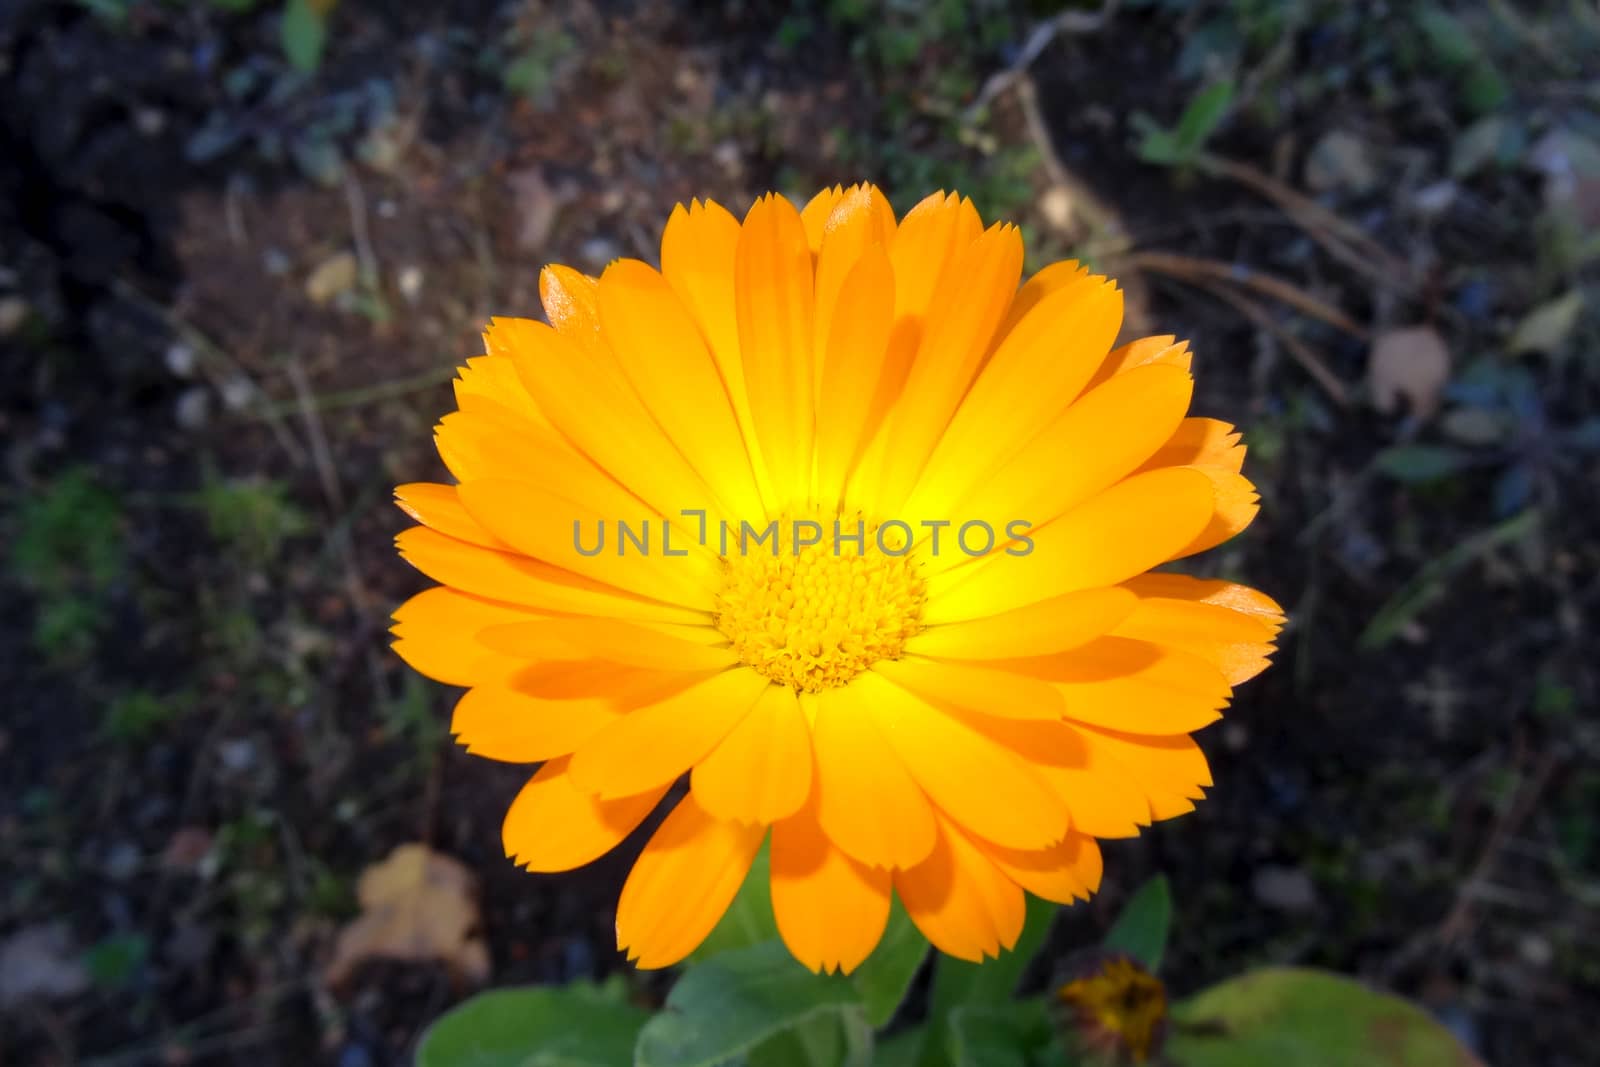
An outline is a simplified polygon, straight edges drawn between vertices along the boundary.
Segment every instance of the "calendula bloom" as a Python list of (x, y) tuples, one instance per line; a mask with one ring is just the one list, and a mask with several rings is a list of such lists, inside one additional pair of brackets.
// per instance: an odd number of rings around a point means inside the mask
[(1163, 983), (1135, 960), (1123, 953), (1094, 953), (1076, 968), (1076, 974), (1056, 990), (1057, 999), (1071, 1011), (1074, 1035), (1085, 1049), (1113, 1062), (1147, 1063), (1160, 1048), (1167, 1028), (1167, 994)]
[(660, 269), (624, 258), (595, 278), (555, 265), (540, 276), (546, 323), (497, 318), (455, 384), (458, 407), (437, 426), (437, 448), (457, 484), (407, 484), (396, 495), (419, 525), (399, 535), (400, 553), (438, 584), (398, 609), (396, 650), (423, 674), (469, 690), (455, 708), (451, 730), (470, 753), (539, 767), (512, 804), (502, 828), (506, 853), (532, 872), (566, 871), (622, 843), (689, 776), (625, 882), (617, 909), (617, 944), (646, 969), (679, 962), (714, 928), (767, 840), (776, 926), (795, 956), (812, 969), (854, 969), (878, 943), (896, 894), (920, 930), (943, 952), (974, 961), (1013, 945), (1023, 925), (1025, 892), (1063, 903), (1088, 896), (1101, 879), (1100, 838), (1118, 838), (1191, 809), (1211, 778), (1191, 732), (1217, 719), (1233, 687), (1264, 668), (1283, 616), (1269, 598), (1236, 584), (1149, 571), (1217, 544), (1245, 527), (1258, 509), (1236, 433), (1225, 423), (1186, 416), (1192, 389), (1186, 345), (1152, 336), (1115, 349), (1123, 301), (1114, 284), (1072, 263), (1053, 264), (1021, 283), (1023, 241), (1014, 225), (984, 227), (970, 199), (933, 194), (897, 221), (881, 192), (861, 186), (823, 191), (800, 212), (778, 195), (760, 199), (741, 222), (714, 202), (676, 208), (663, 231)]

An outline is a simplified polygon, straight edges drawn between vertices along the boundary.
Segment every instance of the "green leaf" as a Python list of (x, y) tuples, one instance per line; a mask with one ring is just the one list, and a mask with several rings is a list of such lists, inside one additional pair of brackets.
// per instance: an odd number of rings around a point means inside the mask
[(1172, 1036), (1166, 1047), (1166, 1059), (1177, 1067), (1362, 1067), (1398, 1067), (1424, 1064), (1439, 1067), (1481, 1067), (1481, 1063), (1440, 1024), (1419, 1008), (1395, 996), (1376, 992), (1352, 980), (1328, 973), (1298, 968), (1265, 968), (1222, 982), (1173, 1007)]
[(980, 965), (941, 956), (935, 973), (929, 1013), (930, 1031), (920, 1062), (925, 1067), (938, 1067), (950, 1063), (950, 1020), (957, 1009), (971, 1006), (1004, 1004), (1012, 1000), (1023, 971), (1041, 946), (1060, 907), (1030, 895), (1027, 899), (1027, 914), (1024, 927), (1013, 949)]
[(1564, 349), (1580, 318), (1584, 307), (1584, 295), (1581, 289), (1575, 288), (1562, 296), (1537, 306), (1522, 319), (1508, 342), (1508, 351), (1519, 355), (1533, 352), (1558, 353)]
[(635, 1053), (635, 1067), (712, 1067), (742, 1054), (782, 1031), (827, 1014), (861, 1013), (861, 1001), (854, 985), (842, 976), (813, 974), (795, 961), (781, 942), (773, 941), (724, 953), (689, 969), (669, 994), (663, 1011), (648, 1022), (640, 1033)]
[(324, 13), (313, 5), (313, 0), (287, 0), (280, 22), (281, 44), (285, 55), (293, 66), (306, 73), (314, 72), (319, 65), (326, 41), (326, 18)]
[(950, 1053), (954, 1067), (1027, 1067), (1056, 1037), (1047, 1008), (1041, 997), (999, 1006), (971, 1006), (960, 1008), (951, 1015)]
[(1527, 536), (1538, 527), (1539, 515), (1536, 509), (1529, 509), (1490, 528), (1473, 535), (1428, 563), (1382, 606), (1358, 638), (1357, 646), (1365, 650), (1376, 649), (1388, 643), (1445, 590), (1446, 579), (1478, 558), (1498, 548)]
[(1124, 906), (1118, 918), (1106, 935), (1103, 944), (1106, 949), (1128, 953), (1154, 974), (1160, 967), (1171, 923), (1172, 905), (1169, 883), (1164, 875), (1158, 875), (1145, 883)]
[(1400, 445), (1384, 449), (1373, 459), (1376, 469), (1400, 482), (1419, 483), (1436, 481), (1461, 471), (1472, 463), (1472, 456), (1463, 450), (1447, 446), (1433, 445)]
[(565, 986), (535, 986), (491, 991), (474, 996), (432, 1023), (419, 1041), (416, 1067), (624, 1067), (631, 1062), (634, 1042), (649, 1013), (626, 1001), (623, 987), (578, 983)]
[(746, 948), (779, 938), (771, 902), (770, 879), (769, 839), (759, 850), (737, 895), (719, 923), (689, 958), (690, 963), (702, 962), (724, 952)]
[(1437, 62), (1448, 68), (1464, 67), (1478, 61), (1482, 54), (1479, 45), (1462, 22), (1443, 8), (1431, 5), (1417, 10), (1417, 23)]
[(887, 928), (878, 945), (851, 977), (861, 996), (867, 1020), (873, 1027), (883, 1027), (893, 1017), (929, 951), (929, 944), (911, 920), (896, 896), (893, 901)]
[(926, 1026), (919, 1026), (908, 1030), (898, 1032), (877, 1044), (873, 1063), (874, 1067), (915, 1067), (919, 1060), (927, 1033)]
[(1222, 81), (1209, 86), (1198, 94), (1185, 110), (1174, 132), (1178, 145), (1188, 159), (1192, 159), (1215, 132), (1231, 107), (1236, 87), (1231, 81)]

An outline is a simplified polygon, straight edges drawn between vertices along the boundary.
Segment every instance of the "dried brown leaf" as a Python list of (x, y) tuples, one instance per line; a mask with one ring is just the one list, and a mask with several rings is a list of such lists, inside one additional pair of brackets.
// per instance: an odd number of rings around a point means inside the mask
[(421, 844), (406, 844), (398, 847), (382, 862), (363, 871), (357, 890), (363, 913), (343, 928), (325, 973), (327, 981), (335, 986), (344, 982), (359, 963), (372, 958), (444, 962), (456, 979), (479, 985), (489, 979), (490, 963), (487, 948), (477, 929), (479, 921), (475, 879), (464, 865)]
[(1381, 412), (1390, 413), (1396, 410), (1397, 402), (1403, 398), (1412, 413), (1421, 417), (1429, 416), (1437, 409), (1442, 391), (1449, 378), (1451, 363), (1448, 347), (1437, 331), (1430, 326), (1413, 326), (1384, 332), (1376, 338), (1369, 353), (1368, 380), (1374, 406)]

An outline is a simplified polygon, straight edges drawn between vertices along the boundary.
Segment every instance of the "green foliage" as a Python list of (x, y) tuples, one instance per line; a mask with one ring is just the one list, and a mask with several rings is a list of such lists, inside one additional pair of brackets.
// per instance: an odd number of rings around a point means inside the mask
[(1148, 114), (1136, 111), (1129, 120), (1141, 136), (1135, 150), (1140, 159), (1151, 164), (1179, 168), (1190, 166), (1198, 159), (1206, 143), (1221, 125), (1233, 103), (1235, 87), (1231, 81), (1220, 81), (1205, 88), (1190, 102), (1174, 128), (1163, 128)]
[(547, 32), (541, 31), (527, 35), (500, 73), (502, 82), (506, 89), (540, 105), (547, 104), (557, 84), (557, 76), (562, 63), (577, 52), (577, 40), (569, 33), (559, 30)]
[(260, 568), (276, 559), (285, 540), (304, 533), (311, 528), (311, 521), (288, 497), (287, 487), (282, 482), (255, 480), (224, 480), (208, 477), (198, 497), (211, 534), (221, 545), (239, 554), (246, 565)]
[(1171, 925), (1173, 907), (1169, 883), (1165, 876), (1156, 876), (1144, 884), (1127, 903), (1103, 941), (1105, 949), (1127, 953), (1152, 972), (1159, 971)]
[(295, 68), (305, 73), (313, 73), (319, 68), (327, 37), (327, 10), (333, 5), (316, 0), (287, 0), (280, 22), (280, 41), (285, 56)]
[(107, 707), (102, 722), (103, 731), (111, 739), (122, 742), (137, 742), (145, 740), (181, 714), (185, 706), (185, 700), (177, 696), (162, 697), (141, 689), (117, 695)]
[[(1057, 1039), (1048, 1009), (1040, 998), (1033, 998), (1001, 1005), (965, 1006), (953, 1012), (950, 1021), (950, 1059), (955, 1067), (1025, 1067), (1040, 1062)], [(1056, 1048), (1058, 1064), (1064, 1057), (1064, 1051)]]
[(690, 957), (691, 962), (704, 961), (722, 953), (745, 948), (778, 938), (778, 933), (771, 903), (769, 841), (758, 852), (738, 893), (719, 923)]
[(964, 1007), (1004, 1005), (1013, 998), (1022, 972), (1042, 944), (1059, 909), (1057, 905), (1029, 895), (1024, 927), (1014, 948), (991, 961), (977, 964), (946, 957), (939, 960), (935, 975), (929, 1012), (929, 1038), (920, 1061), (925, 1067), (951, 1062), (952, 1021), (956, 1012)]
[(84, 966), (96, 984), (106, 988), (117, 988), (127, 984), (149, 956), (149, 940), (141, 934), (128, 933), (109, 936), (91, 947), (84, 955)]
[(1443, 594), (1448, 579), (1457, 572), (1488, 553), (1527, 537), (1538, 529), (1539, 512), (1530, 509), (1470, 537), (1430, 561), (1380, 608), (1357, 640), (1361, 649), (1375, 649), (1384, 646)]
[[(1002, 62), (1002, 49), (1025, 33), (1025, 22), (1015, 5), (940, 0), (910, 4), (899, 0), (831, 0), (823, 9), (823, 21), (852, 52), (868, 111), (835, 132), (841, 172), (872, 179), (895, 198), (895, 208), (902, 213), (928, 192), (954, 189), (971, 198), (985, 218), (1011, 217), (1032, 200), (1037, 157), (1030, 147), (1000, 145), (982, 129), (985, 116), (971, 107), (984, 78)], [(777, 31), (779, 46), (791, 49), (814, 32), (812, 19), (790, 18)], [(811, 186), (810, 175), (796, 184)]]
[(871, 955), (851, 976), (861, 996), (868, 1023), (875, 1027), (884, 1026), (892, 1019), (929, 952), (930, 946), (896, 898), (893, 902), (885, 933)]
[(1374, 459), (1375, 466), (1381, 472), (1401, 482), (1420, 483), (1437, 481), (1459, 472), (1472, 464), (1472, 456), (1464, 450), (1448, 446), (1417, 444), (1393, 446), (1382, 451)]
[(52, 660), (71, 661), (88, 655), (107, 620), (106, 595), (128, 569), (122, 530), (121, 511), (115, 498), (97, 485), (87, 468), (70, 469), (19, 508), (8, 562), (16, 579), (42, 600), (35, 620), (34, 641)]
[(1506, 101), (1510, 93), (1507, 83), (1464, 21), (1439, 6), (1425, 5), (1416, 10), (1416, 25), (1436, 65), (1455, 78), (1459, 100), (1464, 110), (1471, 114), (1487, 114)]
[[(757, 1067), (1063, 1067), (1076, 1064), (1066, 1016), (1053, 1011), (1050, 996), (1016, 997), (1020, 976), (1045, 939), (1057, 907), (1029, 898), (1029, 915), (1015, 950), (980, 966), (941, 958), (926, 1022), (875, 1043), (873, 1031), (891, 1020), (927, 948), (898, 903), (880, 949), (853, 977), (813, 974), (793, 960), (780, 940), (765, 935), (771, 900), (753, 889), (768, 879), (764, 858), (733, 905), (749, 911), (718, 928), (719, 952), (701, 952), (670, 992), (662, 1011), (652, 1016), (628, 1002), (621, 982), (501, 990), (474, 997), (431, 1025), (419, 1045), (417, 1067), (711, 1067), (736, 1064)], [(1267, 968), (1220, 984), (1172, 1007), (1169, 1040), (1160, 1060), (1176, 1067), (1252, 1067), (1292, 1063), (1302, 1067), (1348, 1067), (1405, 1063), (1425, 1067), (1472, 1067), (1475, 1062), (1440, 1025), (1414, 1006), (1338, 976), (1310, 970)], [(1169, 883), (1157, 876), (1134, 893), (1105, 939), (1104, 948), (1131, 954), (1152, 971), (1160, 964), (1173, 912)]]
[(602, 986), (578, 982), (560, 987), (530, 987), (496, 990), (474, 997), (434, 1022), (419, 1040), (416, 1062), (419, 1067), (613, 1067), (631, 1062), (634, 1042), (649, 1013), (627, 1001), (625, 987), (617, 981)]
[(636, 1067), (714, 1067), (751, 1049), (776, 1034), (820, 1016), (844, 1017), (847, 1025), (865, 1026), (859, 992), (846, 977), (813, 974), (795, 962), (781, 942), (772, 941), (728, 952), (689, 969), (669, 994), (664, 1011), (649, 1021), (640, 1033), (635, 1058)]
[(1174, 1032), (1165, 1052), (1172, 1063), (1190, 1067), (1280, 1067), (1286, 1063), (1310, 1067), (1401, 1067), (1470, 1067), (1477, 1062), (1444, 1027), (1420, 1009), (1396, 997), (1374, 991), (1348, 978), (1307, 969), (1267, 968), (1219, 983), (1173, 1008)]

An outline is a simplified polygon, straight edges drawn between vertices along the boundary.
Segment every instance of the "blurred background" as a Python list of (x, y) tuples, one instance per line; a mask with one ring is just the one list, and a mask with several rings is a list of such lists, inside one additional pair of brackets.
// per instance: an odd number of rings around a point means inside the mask
[[(1178, 915), (1166, 975), (1179, 994), (1262, 961), (1327, 966), (1419, 999), (1493, 1065), (1595, 1064), (1600, 985), (1600, 775), (1595, 644), (1600, 615), (1600, 14), (1591, 2), (1257, 0), (708, 2), (8, 0), (0, 11), (0, 866), (0, 1062), (16, 1064), (403, 1064), (422, 1026), (475, 987), (625, 972), (644, 1001), (661, 995), (661, 976), (633, 975), (613, 949), (613, 909), (626, 854), (563, 877), (524, 876), (500, 854), (499, 820), (526, 772), (463, 755), (446, 732), (454, 694), (411, 673), (387, 649), (388, 612), (426, 582), (394, 555), (394, 483), (445, 478), (429, 432), (488, 315), (538, 315), (537, 269), (554, 260), (594, 272), (619, 255), (656, 260), (659, 229), (675, 201), (710, 195), (741, 214), (757, 193), (872, 179), (904, 210), (931, 190), (954, 187), (1027, 232), (1031, 267), (1074, 256), (1121, 277), (1129, 296), (1126, 335), (1175, 332), (1197, 350), (1197, 412), (1240, 424), (1265, 506), (1253, 528), (1197, 565), (1267, 590), (1292, 614), (1277, 662), (1202, 739), (1218, 783), (1198, 812), (1108, 847), (1105, 889), (1057, 924), (1055, 957), (1096, 937), (1130, 889), (1155, 871), (1171, 876)], [(335, 948), (365, 871), (408, 842), (464, 865), (449, 907), (473, 937), (437, 939), (412, 962)]]

